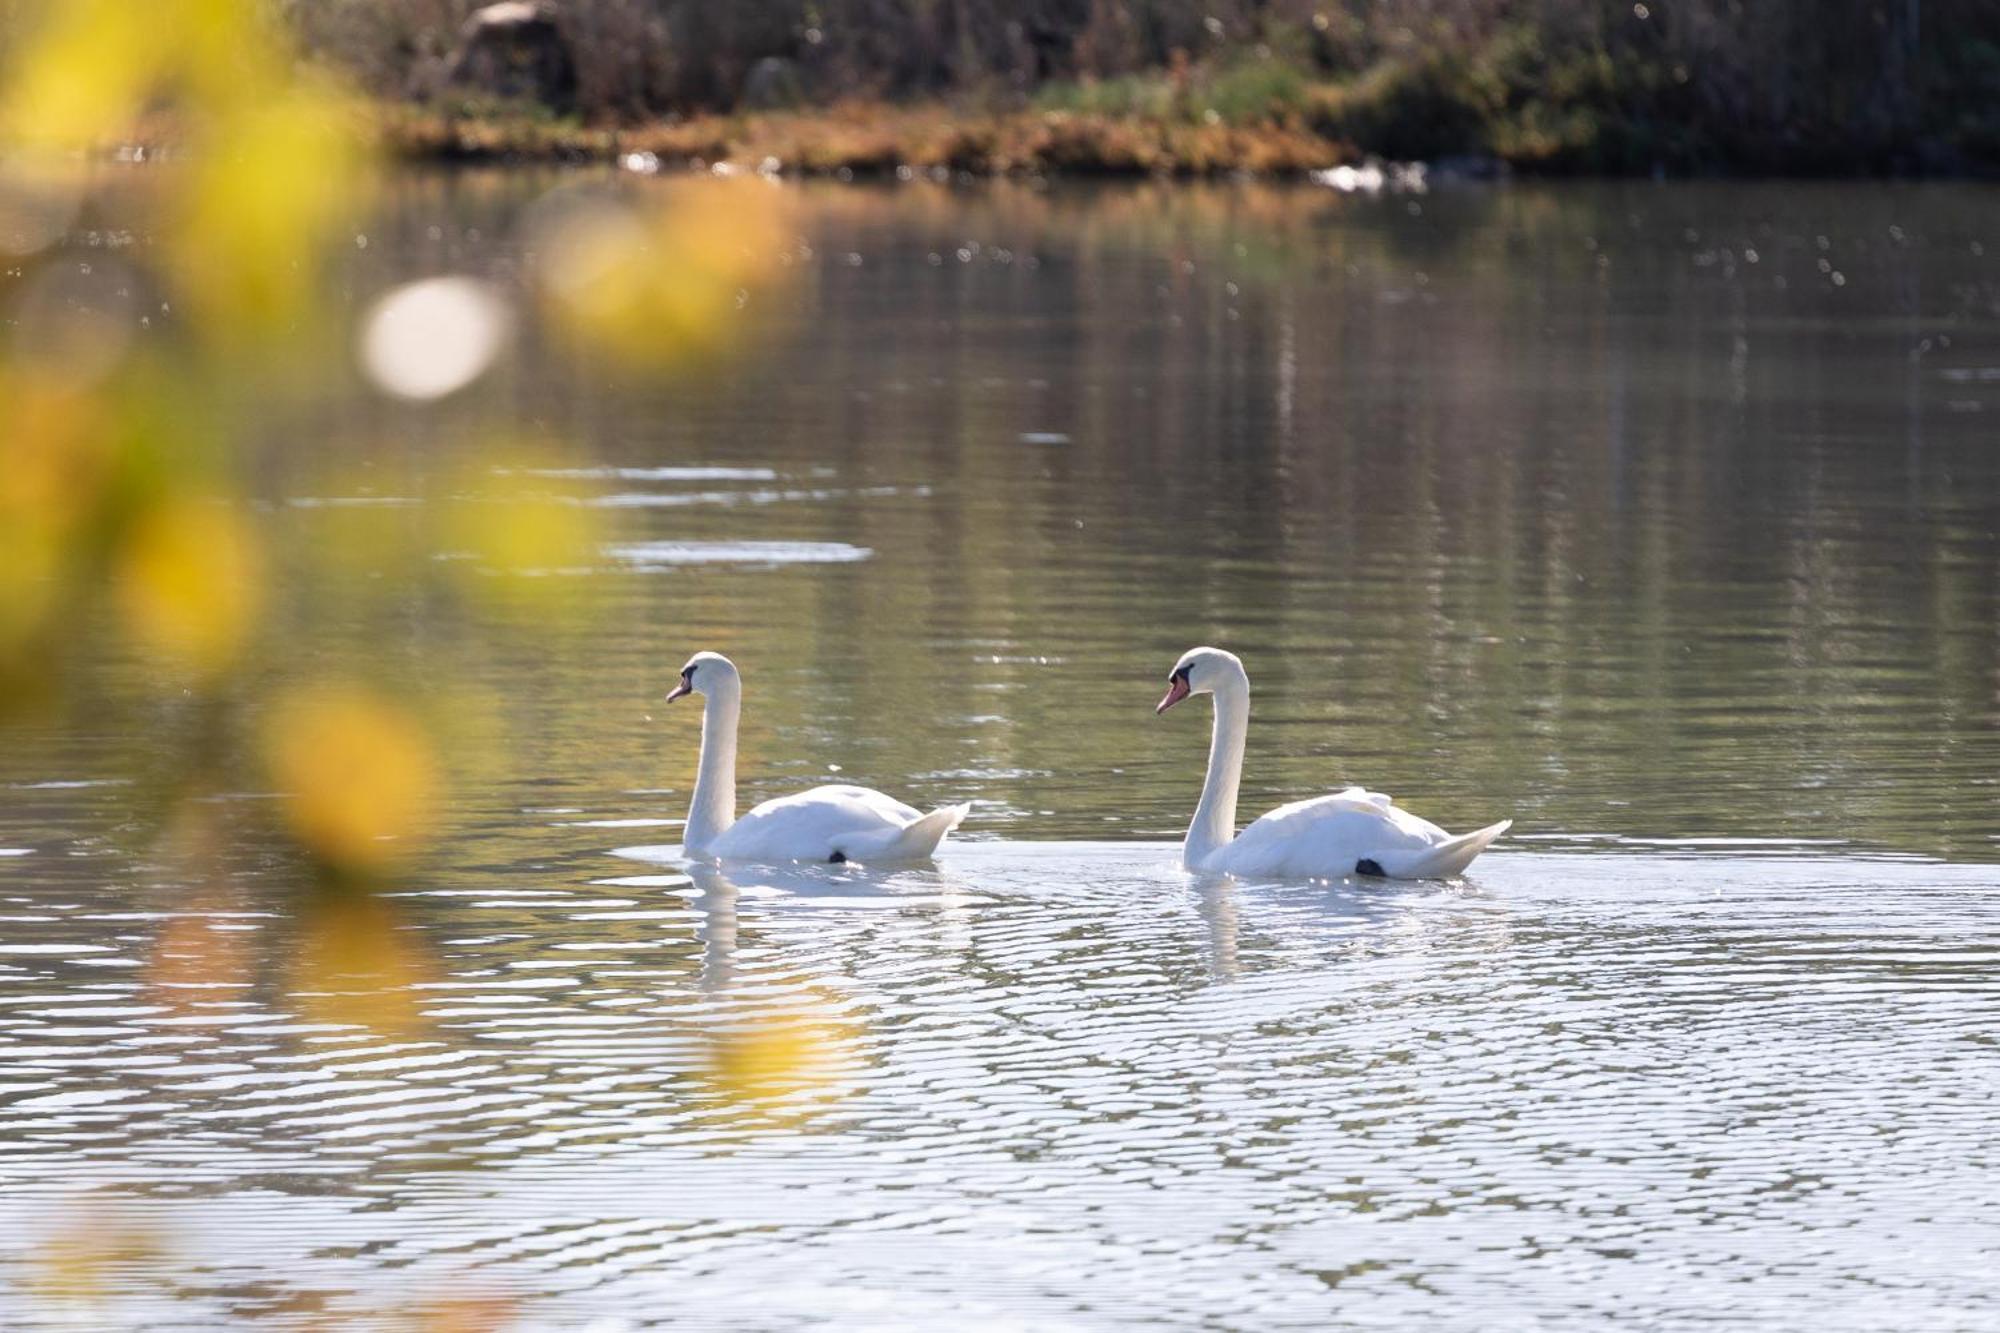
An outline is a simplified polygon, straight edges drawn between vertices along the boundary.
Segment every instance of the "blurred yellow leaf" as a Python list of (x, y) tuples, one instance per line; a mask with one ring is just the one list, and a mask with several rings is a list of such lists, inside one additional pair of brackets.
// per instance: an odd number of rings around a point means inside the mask
[(228, 339), (249, 339), (298, 322), (317, 279), (322, 245), (340, 216), (358, 211), (366, 178), (361, 123), (351, 104), (328, 82), (298, 70), (296, 57), (257, 0), (178, 0), (161, 8), (124, 0), (52, 0), (11, 64), (6, 93), (0, 103), (0, 138), (31, 153), (87, 147), (135, 133), (135, 119), (153, 102), (166, 97), (174, 133), (188, 152), (168, 183), (175, 205), (163, 231), (166, 252), (187, 304), (203, 316), (206, 332)]
[[(460, 475), (444, 519), (443, 539), (476, 595), (490, 590), (492, 575), (535, 576), (588, 567), (597, 559), (601, 525), (597, 512), (580, 505), (581, 491), (574, 479), (565, 475), (552, 452), (531, 446), (500, 443), (481, 448), (478, 460)], [(575, 600), (561, 595), (561, 586), (536, 578), (523, 586), (563, 605)]]
[[(0, 376), (0, 401), (8, 406), (4, 429), (0, 429), (0, 658), (22, 645), (43, 626), (57, 600), (60, 581), (81, 521), (96, 503), (108, 456), (99, 418), (88, 399), (10, 374)], [(25, 683), (14, 679), (14, 671), (0, 671), (0, 686), (10, 690)]]
[(117, 565), (118, 602), (126, 627), (142, 646), (187, 669), (212, 673), (233, 661), (261, 604), (263, 560), (255, 533), (237, 511), (221, 499), (173, 496), (155, 504), (135, 520), (122, 546)]
[(55, 528), (67, 527), (95, 501), (110, 458), (100, 413), (91, 397), (18, 375), (0, 375), (0, 400), (6, 404), (5, 430), (0, 432), (0, 526), (38, 522)]
[(0, 654), (32, 637), (42, 626), (54, 604), (63, 552), (55, 532), (47, 524), (0, 519)]
[(754, 1104), (767, 1113), (781, 1109), (776, 1105), (806, 1091), (830, 1090), (844, 1061), (849, 1040), (836, 1025), (822, 1017), (795, 1009), (762, 1013), (736, 1025), (718, 1029), (711, 1036), (705, 1075), (710, 1085), (731, 1101)]
[(173, 51), (173, 42), (162, 30), (173, 27), (158, 11), (130, 0), (57, 0), (43, 6), (42, 20), (15, 49), (7, 65), (6, 92), (0, 106), (0, 134), (13, 146), (34, 150), (66, 150), (103, 144), (129, 132), (135, 117)]
[(37, 18), (7, 64), (7, 92), (0, 104), (0, 135), (20, 148), (69, 150), (101, 146), (131, 134), (148, 103), (170, 94), (181, 95), (183, 113), (226, 113), (266, 102), (291, 80), (295, 53), (258, 0), (177, 0), (160, 7), (129, 0), (44, 0), (33, 7)]
[(342, 219), (359, 213), (366, 183), (365, 158), (351, 108), (329, 88), (301, 84), (259, 104), (233, 109), (209, 129), (200, 157), (188, 166), (178, 214), (167, 231), (172, 268), (187, 301), (204, 317), (204, 330), (224, 340), (246, 340), (295, 327), (304, 317), (317, 287), (322, 249)]
[(390, 904), (371, 893), (350, 889), (321, 895), (303, 912), (299, 944), (290, 977), (290, 989), (308, 1016), (317, 1021), (359, 1025), (385, 1036), (410, 1035), (423, 1027), (416, 987), (431, 977), (429, 962)]
[(242, 105), (264, 100), (294, 80), (298, 54), (279, 22), (276, 11), (261, 0), (174, 0), (174, 40), (178, 62), (177, 74), (191, 103), (212, 113), (227, 113)]
[(158, 1228), (122, 1210), (115, 1210), (97, 1202), (86, 1202), (76, 1207), (52, 1235), (44, 1237), (31, 1251), (27, 1286), (45, 1299), (91, 1302), (110, 1294), (119, 1270), (160, 1264), (167, 1255), (166, 1239)]
[(763, 182), (700, 180), (665, 188), (638, 208), (578, 202), (557, 210), (539, 240), (544, 284), (558, 321), (584, 345), (633, 367), (673, 367), (711, 356), (734, 341), (743, 326), (739, 310), (743, 295), (778, 279), (784, 228), (784, 196)]
[(429, 830), (439, 795), (437, 767), (425, 729), (409, 711), (358, 686), (322, 685), (295, 692), (276, 705), (266, 725), (265, 750), (272, 779), (285, 795), (287, 817), (294, 832), (308, 849), (336, 867), (363, 873), (380, 871), (408, 854), (414, 841)]

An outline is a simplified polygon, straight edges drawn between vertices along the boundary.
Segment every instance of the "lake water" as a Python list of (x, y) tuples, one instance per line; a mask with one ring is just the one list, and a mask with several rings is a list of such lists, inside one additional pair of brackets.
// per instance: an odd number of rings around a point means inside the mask
[[(454, 700), (452, 798), (436, 845), (377, 908), (395, 940), (393, 1008), (327, 1014), (298, 969), (321, 904), (266, 829), (271, 794), (247, 783), (195, 801), (220, 851), (180, 853), (179, 772), (203, 707), (143, 688), (153, 669), (110, 636), (78, 671), (64, 715), (0, 731), (0, 1324), (171, 1327), (405, 1320), (424, 1307), (521, 1327), (1602, 1327), (1983, 1328), (2000, 1322), (2000, 1168), (1992, 1154), (2000, 989), (2000, 243), (1992, 190), (1969, 186), (1527, 186), (1364, 197), (1313, 188), (794, 187), (793, 284), (746, 314), (758, 335), (731, 361), (637, 384), (551, 343), (532, 319), (485, 382), (435, 408), (390, 407), (336, 356), (309, 403), (269, 412), (259, 518), (303, 590), (273, 610), (273, 661), (369, 663)], [(1177, 654), (1206, 641), (1242, 654), (1255, 691), (1242, 811), (1360, 781), (1455, 829), (1513, 816), (1515, 834), (1451, 885), (1234, 883), (1189, 878), (1174, 860), (1205, 760), (1205, 717), (1151, 712)], [(975, 810), (932, 869), (692, 872), (670, 857), (693, 769), (698, 718), (661, 700), (697, 648), (730, 652), (746, 675), (743, 803), (833, 777)], [(358, 534), (394, 544), (491, 460), (496, 431), (571, 441), (564, 485), (605, 524), (597, 559), (472, 601), (424, 580), (314, 575)], [(338, 275), (355, 309), (397, 282), (448, 271), (519, 284), (525, 213), (564, 177), (477, 173), (400, 179)], [(737, 1096), (762, 1059), (811, 1074), (779, 1098)]]

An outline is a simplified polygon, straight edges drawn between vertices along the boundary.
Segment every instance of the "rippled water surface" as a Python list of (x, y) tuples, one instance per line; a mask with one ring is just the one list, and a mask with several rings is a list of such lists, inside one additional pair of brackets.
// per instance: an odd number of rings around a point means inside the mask
[[(695, 376), (620, 384), (525, 326), (490, 380), (439, 407), (392, 411), (338, 364), (311, 409), (272, 410), (259, 517), (298, 570), (430, 538), (422, 516), (506, 462), (486, 452), (497, 429), (570, 441), (575, 458), (536, 473), (606, 525), (595, 558), (473, 601), (357, 568), (274, 610), (274, 656), (368, 667), (450, 695), (451, 796), (436, 845), (376, 903), (326, 896), (268, 834), (269, 791), (178, 786), (199, 710), (133, 687), (153, 668), (108, 637), (55, 715), (0, 736), (0, 1325), (397, 1327), (427, 1308), (545, 1327), (1592, 1327), (1989, 1328), (2000, 1322), (1993, 1105), (2000, 1079), (2000, 246), (1991, 191), (1967, 187), (1576, 186), (1370, 198), (1244, 187), (1049, 188), (795, 188), (794, 284), (760, 308), (740, 354)], [(1255, 682), (1243, 811), (1359, 780), (1455, 828), (1513, 815), (1516, 834), (1457, 884), (1204, 882), (1175, 864), (1206, 743), (1196, 710), (1150, 714), (1173, 658), (1199, 641), (1237, 649)], [(697, 719), (661, 700), (696, 648), (728, 651), (745, 671), (744, 801), (830, 777), (975, 809), (933, 869), (703, 872), (671, 858), (693, 768)], [(448, 271), (517, 282), (524, 208), (565, 178), (467, 174), (401, 180), (339, 277), (357, 308), (396, 281)]]

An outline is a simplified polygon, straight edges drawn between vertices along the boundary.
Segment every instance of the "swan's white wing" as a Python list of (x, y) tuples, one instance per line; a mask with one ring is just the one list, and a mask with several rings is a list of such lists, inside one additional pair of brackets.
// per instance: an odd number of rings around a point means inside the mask
[(848, 859), (871, 863), (923, 860), (931, 857), (947, 835), (963, 821), (970, 809), (969, 804), (957, 804), (940, 808), (892, 831), (852, 835), (840, 840), (840, 849)]
[(707, 852), (718, 859), (756, 861), (828, 860), (849, 846), (878, 847), (893, 845), (901, 831), (925, 817), (919, 811), (876, 790), (841, 785), (820, 787), (761, 803), (738, 819), (713, 842)]
[(1247, 876), (1300, 877), (1335, 877), (1355, 874), (1362, 861), (1372, 861), (1380, 872), (1398, 876), (1423, 865), (1426, 852), (1453, 839), (1445, 830), (1394, 805), (1388, 796), (1355, 788), (1282, 806), (1256, 820), (1204, 867)]

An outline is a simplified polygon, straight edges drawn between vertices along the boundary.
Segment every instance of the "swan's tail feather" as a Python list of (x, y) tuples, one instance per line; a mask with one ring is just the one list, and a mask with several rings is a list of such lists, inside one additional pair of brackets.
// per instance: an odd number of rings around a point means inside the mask
[(1390, 866), (1386, 857), (1382, 861), (1389, 874), (1397, 878), (1418, 879), (1442, 878), (1461, 874), (1477, 856), (1511, 827), (1511, 818), (1472, 832), (1454, 837), (1418, 852), (1399, 864)]
[(866, 862), (911, 861), (927, 859), (933, 855), (948, 833), (959, 825), (970, 811), (969, 803), (940, 807), (903, 827), (863, 839), (855, 839), (843, 849), (850, 859)]

